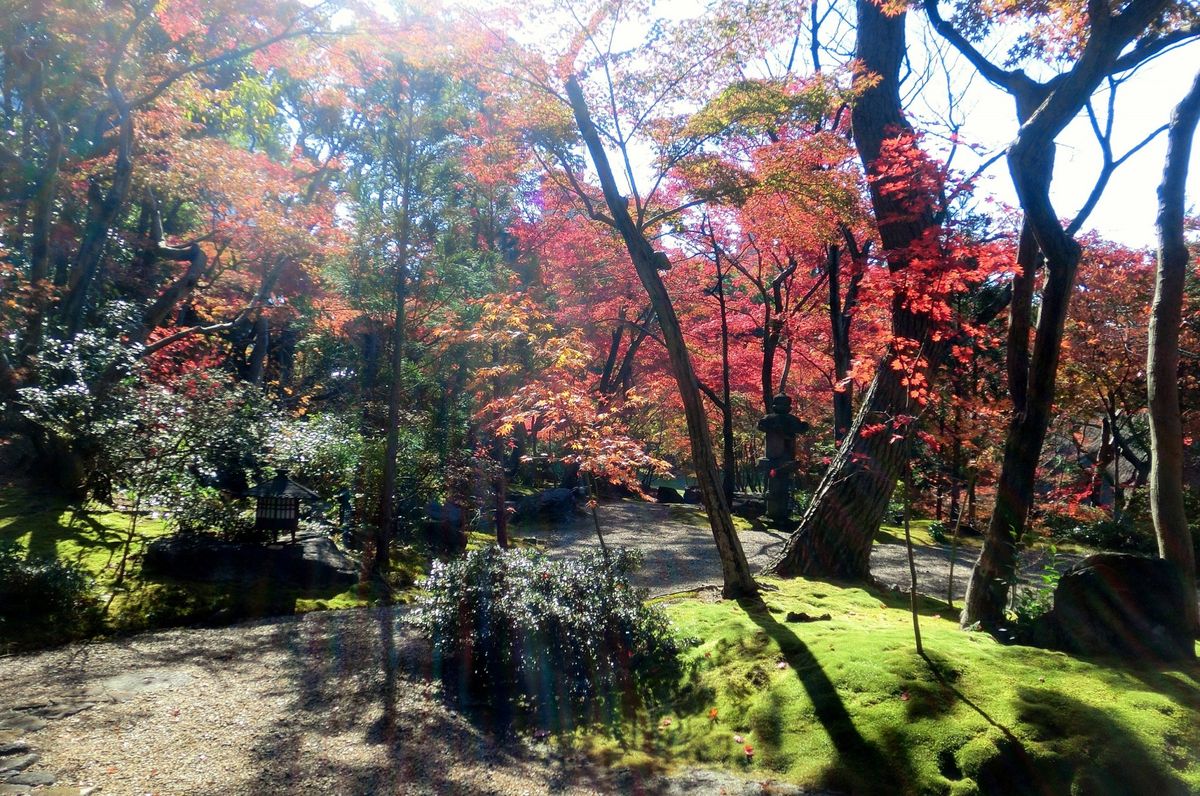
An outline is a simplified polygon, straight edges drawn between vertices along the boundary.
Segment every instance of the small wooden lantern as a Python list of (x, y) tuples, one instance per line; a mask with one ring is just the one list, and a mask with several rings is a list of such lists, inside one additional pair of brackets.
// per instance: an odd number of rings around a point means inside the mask
[(311, 490), (289, 479), (286, 470), (282, 470), (276, 477), (253, 487), (246, 492), (247, 496), (257, 498), (255, 526), (256, 530), (272, 531), (272, 541), (278, 541), (279, 531), (289, 531), (294, 544), (299, 517), (299, 504), (301, 500), (316, 501), (321, 498)]

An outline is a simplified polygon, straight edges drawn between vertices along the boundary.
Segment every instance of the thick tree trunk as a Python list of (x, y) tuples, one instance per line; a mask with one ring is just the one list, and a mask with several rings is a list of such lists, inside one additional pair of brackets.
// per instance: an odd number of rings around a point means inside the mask
[[(874, 536), (883, 519), (896, 483), (905, 471), (905, 445), (892, 442), (890, 433), (862, 436), (864, 426), (887, 422), (904, 413), (910, 402), (907, 388), (901, 384), (902, 372), (890, 367), (897, 352), (892, 348), (883, 359), (847, 437), (822, 480), (799, 526), (767, 570), (780, 575), (830, 576), (860, 580), (869, 578), (869, 557)], [(865, 70), (860, 74), (879, 78), (877, 83), (864, 91), (852, 112), (854, 140), (867, 173), (873, 172), (886, 140), (910, 135), (912, 131), (902, 112), (899, 90), (899, 71), (905, 55), (905, 13), (888, 16), (872, 0), (858, 0), (857, 55)], [(892, 185), (871, 181), (871, 198), (889, 267), (894, 273), (907, 267), (906, 249), (935, 223), (927, 211), (914, 218), (909, 197)], [(909, 311), (898, 297), (892, 306), (893, 336), (911, 345), (924, 346), (929, 330), (929, 318)], [(923, 347), (924, 358), (932, 367), (945, 356), (941, 348)]]
[(577, 80), (573, 77), (567, 80), (566, 90), (579, 130), (595, 166), (608, 207), (658, 319), (685, 411), (697, 481), (721, 561), (723, 576), (723, 594), (728, 598), (748, 597), (758, 593), (733, 523), (728, 504), (718, 481), (716, 464), (699, 386), (673, 305), (656, 268), (656, 254), (650, 242), (630, 217), (626, 199), (620, 195), (611, 167)]
[(1150, 504), (1160, 557), (1176, 563), (1186, 579), (1189, 597), (1185, 610), (1194, 628), (1200, 630), (1195, 599), (1196, 579), (1194, 551), (1184, 505), (1183, 474), (1183, 439), (1178, 390), (1179, 339), (1186, 272), (1189, 256), (1184, 234), (1185, 188), (1192, 141), (1200, 115), (1200, 78), (1199, 74), (1190, 91), (1174, 111), (1168, 136), (1168, 149), (1162, 182), (1158, 188), (1159, 204), (1157, 217), (1158, 249), (1156, 281), (1150, 321), (1147, 378), (1151, 442)]

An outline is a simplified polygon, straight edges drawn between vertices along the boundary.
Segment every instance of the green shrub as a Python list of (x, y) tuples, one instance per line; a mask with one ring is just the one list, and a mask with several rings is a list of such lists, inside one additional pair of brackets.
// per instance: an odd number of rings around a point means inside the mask
[(609, 722), (640, 707), (652, 705), (678, 684), (681, 675), (680, 646), (661, 610), (647, 606), (628, 578), (641, 559), (626, 549), (612, 554), (611, 566), (595, 551), (573, 560), (551, 560), (536, 551), (489, 548), (474, 551), (447, 564), (435, 563), (413, 621), (433, 645), (435, 668), (450, 698), (468, 706), (484, 706), (494, 711), (503, 726), (515, 719), (528, 719), (544, 729), (565, 730), (580, 723)]
[(933, 540), (939, 544), (949, 544), (952, 540), (951, 536), (945, 523), (939, 520), (934, 520), (929, 523), (928, 528), (930, 534)]
[(1030, 625), (1038, 618), (1052, 609), (1054, 604), (1054, 593), (1061, 578), (1057, 548), (1052, 545), (1048, 548), (1048, 557), (1038, 578), (1039, 584), (1028, 586), (1013, 586), (1012, 617), (1018, 625)]
[(11, 540), (0, 540), (0, 638), (20, 638), (33, 633), (48, 638), (69, 637), (89, 617), (95, 607), (90, 580), (79, 566), (53, 558), (27, 558), (24, 549)]
[(1106, 515), (1095, 517), (1080, 517), (1061, 514), (1047, 513), (1042, 518), (1042, 523), (1053, 539), (1062, 542), (1068, 542), (1096, 549), (1151, 555), (1156, 552), (1156, 544), (1152, 534), (1133, 520), (1130, 514), (1123, 515), (1121, 519), (1114, 519)]

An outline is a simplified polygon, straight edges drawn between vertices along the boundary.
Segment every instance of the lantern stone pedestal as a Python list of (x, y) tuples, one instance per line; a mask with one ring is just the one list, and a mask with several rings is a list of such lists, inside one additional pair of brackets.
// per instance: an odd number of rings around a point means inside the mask
[(790, 516), (792, 483), (792, 473), (796, 470), (795, 449), (796, 436), (809, 430), (810, 425), (791, 414), (791, 398), (781, 393), (772, 400), (772, 412), (763, 417), (758, 423), (758, 428), (765, 433), (765, 456), (759, 460), (759, 466), (766, 472), (766, 514), (768, 519), (776, 523), (786, 522)]

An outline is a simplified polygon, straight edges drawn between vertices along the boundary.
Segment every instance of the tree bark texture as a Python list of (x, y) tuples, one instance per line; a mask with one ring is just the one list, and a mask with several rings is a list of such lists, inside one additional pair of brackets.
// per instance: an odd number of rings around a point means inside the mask
[[(1186, 273), (1189, 256), (1184, 233), (1185, 187), (1192, 141), (1200, 115), (1200, 77), (1199, 73), (1189, 92), (1173, 113), (1168, 136), (1168, 149), (1162, 181), (1158, 189), (1159, 206), (1156, 221), (1158, 240), (1156, 280), (1149, 327), (1147, 378), (1151, 444), (1150, 505), (1160, 556), (1179, 567), (1188, 585), (1188, 594), (1194, 598), (1196, 586), (1194, 549), (1184, 506), (1183, 469), (1183, 439), (1178, 390), (1179, 339)], [(1195, 599), (1189, 599), (1185, 609), (1194, 629), (1200, 630)]]
[(757, 590), (733, 523), (729, 507), (718, 480), (716, 462), (698, 383), (674, 308), (656, 267), (656, 253), (643, 231), (636, 226), (629, 213), (626, 198), (619, 193), (614, 175), (577, 79), (571, 76), (565, 86), (576, 122), (597, 172), (607, 205), (658, 319), (685, 411), (696, 477), (722, 565), (723, 595), (729, 599), (755, 595)]
[[(888, 422), (906, 411), (910, 402), (907, 387), (900, 383), (904, 373), (890, 367), (897, 352), (892, 348), (882, 360), (875, 377), (863, 397), (861, 408), (838, 452), (822, 480), (800, 524), (767, 570), (783, 576), (825, 576), (858, 580), (869, 578), (869, 559), (873, 538), (883, 519), (896, 483), (905, 471), (906, 446), (892, 441), (890, 432), (865, 436), (860, 432), (868, 425)], [(898, 79), (905, 52), (905, 13), (888, 16), (872, 0), (858, 0), (857, 55), (866, 72), (880, 81), (862, 94), (852, 111), (853, 138), (866, 171), (872, 173), (886, 141), (913, 133), (902, 112)], [(907, 267), (906, 249), (935, 223), (929, 211), (914, 215), (904, 198), (872, 181), (871, 200), (890, 271), (897, 272)], [(929, 317), (911, 312), (897, 296), (892, 305), (893, 337), (922, 345), (928, 336)], [(925, 348), (924, 359), (932, 366), (945, 356), (944, 351)]]

